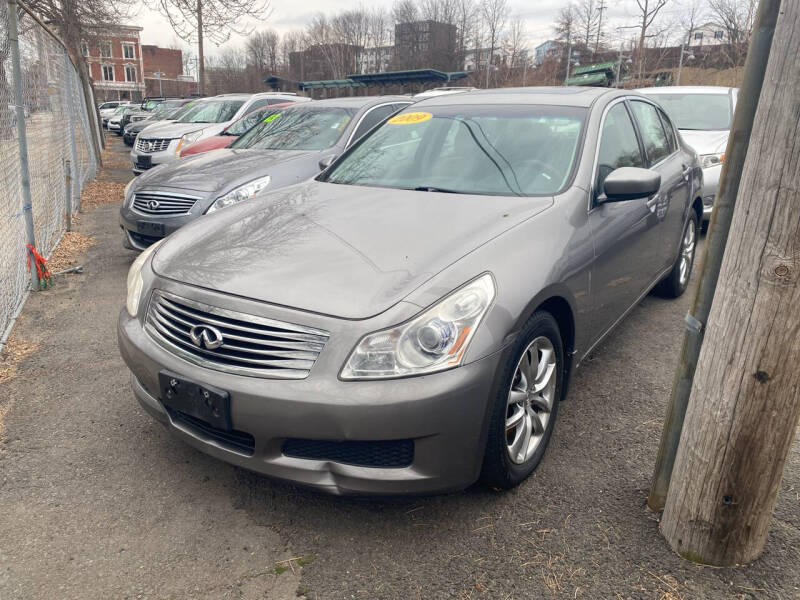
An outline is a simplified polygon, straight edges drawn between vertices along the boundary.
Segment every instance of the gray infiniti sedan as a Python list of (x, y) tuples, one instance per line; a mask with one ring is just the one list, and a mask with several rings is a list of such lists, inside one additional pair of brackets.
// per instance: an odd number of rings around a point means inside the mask
[(682, 143), (673, 124), (656, 104), (636, 92), (591, 88), (529, 88), (470, 92), (427, 99), (394, 116), (350, 148), (316, 179), (274, 191), (192, 223), (139, 255), (129, 271), (127, 304), (118, 321), (119, 347), (132, 373), (133, 393), (144, 408), (178, 437), (206, 453), (248, 469), (333, 493), (394, 494), (438, 492), (463, 488), (478, 480), (506, 489), (522, 482), (543, 458), (571, 373), (611, 329), (655, 286), (662, 295), (677, 297), (686, 289), (694, 261), (697, 226), (702, 214), (702, 175), (695, 153)]
[(128, 184), (120, 214), (120, 224), (124, 234), (124, 245), (132, 249), (141, 250), (198, 217), (251, 198), (266, 189), (272, 190), (311, 178), (374, 126), (411, 103), (411, 99), (401, 96), (343, 98), (304, 103), (282, 109), (279, 113), (270, 115), (226, 148), (176, 160), (145, 172)]

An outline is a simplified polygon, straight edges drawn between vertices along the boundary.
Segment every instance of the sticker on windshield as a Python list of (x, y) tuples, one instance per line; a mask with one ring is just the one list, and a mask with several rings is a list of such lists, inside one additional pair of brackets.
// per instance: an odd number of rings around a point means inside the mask
[(414, 124), (426, 121), (432, 118), (432, 114), (427, 112), (411, 112), (398, 115), (391, 118), (386, 122), (390, 124)]
[(262, 123), (269, 123), (273, 121), (281, 116), (281, 113), (273, 113), (265, 118)]

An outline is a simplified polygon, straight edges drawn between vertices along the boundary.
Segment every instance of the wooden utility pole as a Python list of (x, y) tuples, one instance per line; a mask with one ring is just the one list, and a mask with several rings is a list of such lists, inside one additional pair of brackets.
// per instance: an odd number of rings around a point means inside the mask
[(673, 550), (689, 560), (715, 565), (733, 565), (752, 561), (762, 553), (784, 469), (800, 416), (800, 206), (800, 92), (800, 3), (784, 1), (778, 18), (719, 278), (694, 381), (660, 529)]

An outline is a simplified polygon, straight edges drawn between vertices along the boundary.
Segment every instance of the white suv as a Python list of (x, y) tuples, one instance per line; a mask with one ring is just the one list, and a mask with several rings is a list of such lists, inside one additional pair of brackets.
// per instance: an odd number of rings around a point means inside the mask
[(270, 93), (256, 94), (226, 94), (197, 100), (174, 122), (155, 124), (147, 127), (139, 133), (131, 154), (133, 170), (137, 175), (150, 168), (176, 159), (183, 147), (198, 141), (218, 134), (231, 123), (250, 111), (266, 105), (296, 101), (306, 101), (310, 99), (292, 94)]

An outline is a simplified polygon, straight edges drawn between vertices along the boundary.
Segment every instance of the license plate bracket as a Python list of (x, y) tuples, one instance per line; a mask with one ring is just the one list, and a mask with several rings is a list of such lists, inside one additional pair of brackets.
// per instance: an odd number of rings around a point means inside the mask
[(167, 408), (184, 413), (201, 420), (218, 429), (232, 431), (232, 425), (230, 411), (230, 397), (228, 392), (207, 385), (194, 382), (167, 371), (160, 371), (159, 376), (160, 399)]
[(152, 157), (148, 155), (139, 155), (137, 158), (137, 166), (142, 169), (148, 169), (152, 167)]
[(165, 230), (164, 225), (165, 224), (145, 221), (137, 221), (137, 232), (144, 235), (158, 237), (165, 237)]

